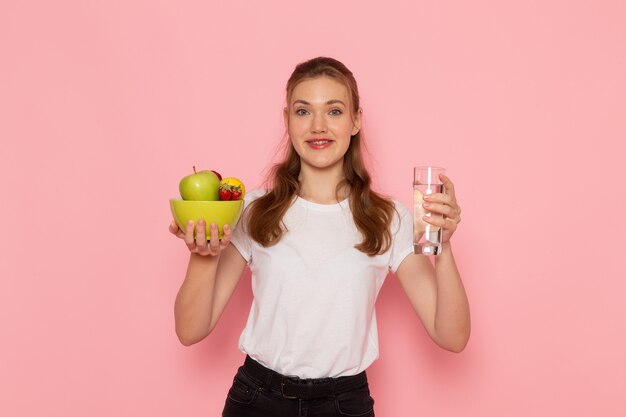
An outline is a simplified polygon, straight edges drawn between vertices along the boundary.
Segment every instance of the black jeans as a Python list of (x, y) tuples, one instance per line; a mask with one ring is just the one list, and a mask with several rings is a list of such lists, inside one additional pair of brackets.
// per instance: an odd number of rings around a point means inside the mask
[(239, 368), (228, 393), (222, 417), (336, 417), (340, 416), (361, 417), (374, 417), (374, 401), (371, 397), (365, 371), (358, 375), (338, 378), (302, 379), (284, 376), (264, 367), (247, 355), (244, 365)]

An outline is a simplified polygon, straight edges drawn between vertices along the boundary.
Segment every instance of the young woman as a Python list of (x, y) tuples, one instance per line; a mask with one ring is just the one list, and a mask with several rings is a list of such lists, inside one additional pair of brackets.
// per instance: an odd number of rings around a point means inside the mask
[(219, 242), (215, 225), (211, 225), (208, 243), (202, 219), (195, 239), (192, 221), (183, 232), (172, 222), (169, 230), (184, 241), (191, 253), (186, 276), (175, 302), (176, 333), (183, 345), (191, 345), (205, 338), (216, 325), (246, 266), (251, 269), (254, 298), (247, 323), (240, 338), (239, 347), (247, 355), (228, 393), (223, 416), (374, 416), (365, 370), (378, 356), (378, 339), (374, 306), (377, 295), (390, 269), (395, 274), (431, 338), (444, 349), (460, 353), (468, 341), (470, 330), (468, 301), (453, 257), (450, 239), (460, 221), (460, 211), (452, 182), (442, 175), (446, 194), (432, 194), (425, 204), (427, 211), (443, 214), (445, 218), (425, 217), (424, 221), (443, 228), (443, 250), (432, 265), (427, 257), (413, 254), (413, 214), (400, 203), (383, 197), (370, 189), (370, 177), (364, 166), (360, 150), (362, 116), (357, 85), (352, 73), (338, 60), (321, 57), (299, 64), (288, 81), (284, 122), (290, 139), (285, 160), (273, 167), (269, 189), (252, 192), (245, 197), (245, 210), (239, 226), (233, 232), (225, 225), (225, 237)]

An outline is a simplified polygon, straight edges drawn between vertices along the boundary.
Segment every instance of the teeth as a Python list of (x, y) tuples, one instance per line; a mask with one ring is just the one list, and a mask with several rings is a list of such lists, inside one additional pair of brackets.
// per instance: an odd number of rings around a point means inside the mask
[(316, 145), (322, 145), (327, 143), (330, 141), (312, 141), (309, 143)]

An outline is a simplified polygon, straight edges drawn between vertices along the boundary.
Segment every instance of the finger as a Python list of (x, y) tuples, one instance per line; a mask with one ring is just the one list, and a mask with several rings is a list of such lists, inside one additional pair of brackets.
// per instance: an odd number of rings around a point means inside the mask
[(449, 232), (454, 232), (457, 227), (457, 222), (453, 219), (448, 218), (444, 218), (437, 216), (423, 216), (423, 220), (428, 223), (434, 226), (440, 227)]
[(429, 224), (434, 226), (441, 227), (445, 224), (445, 220), (442, 217), (438, 216), (430, 216), (426, 215), (421, 218), (425, 221), (425, 222)]
[(178, 227), (176, 224), (175, 220), (174, 220), (170, 223), (169, 227), (169, 231), (174, 234), (176, 234), (177, 233), (179, 228)]
[(210, 242), (209, 244), (210, 252), (215, 255), (219, 253), (219, 244), (220, 246), (219, 240), (218, 227), (216, 223), (211, 223), (210, 228)]
[(180, 238), (184, 238), (185, 234), (180, 228), (177, 224), (175, 220), (173, 220), (171, 224), (169, 226), (169, 231), (173, 234)]
[(443, 174), (439, 174), (439, 177), (443, 184), (446, 191), (446, 194), (454, 196), (455, 194), (455, 190), (454, 185), (450, 179), (450, 178)]
[(204, 219), (199, 219), (196, 229), (196, 240), (195, 238), (196, 247), (199, 253), (205, 252), (207, 248), (206, 227)]
[(191, 219), (187, 222), (186, 229), (184, 239), (185, 242), (190, 251), (194, 252), (195, 248), (194, 233), (194, 223)]
[(230, 242), (232, 234), (232, 232), (229, 225), (225, 224), (223, 227), (224, 235), (220, 242), (220, 245), (222, 249), (226, 247)]
[(432, 213), (442, 214), (448, 217), (454, 217), (456, 214), (456, 210), (449, 205), (432, 203), (424, 203), (423, 206), (426, 210)]
[(451, 206), (455, 206), (456, 204), (456, 200), (454, 196), (454, 195), (445, 194), (441, 193), (431, 193), (433, 194), (426, 195), (424, 196), (424, 200), (425, 200), (432, 203), (440, 203), (447, 204)]

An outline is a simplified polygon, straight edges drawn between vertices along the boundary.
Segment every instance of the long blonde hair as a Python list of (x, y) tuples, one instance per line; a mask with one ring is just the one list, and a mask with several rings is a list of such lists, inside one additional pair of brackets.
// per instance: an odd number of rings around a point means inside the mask
[[(343, 161), (344, 178), (337, 186), (337, 194), (344, 186), (349, 189), (349, 203), (357, 229), (361, 232), (363, 239), (355, 248), (371, 256), (386, 252), (391, 244), (391, 234), (390, 227), (395, 209), (393, 202), (371, 190), (371, 178), (364, 164), (361, 147), (361, 129), (357, 134), (352, 136)], [(286, 231), (282, 219), (301, 189), (298, 179), (300, 171), (300, 158), (289, 140), (285, 159), (273, 166), (269, 174), (270, 191), (256, 200), (248, 208), (248, 221), (246, 226), (252, 239), (266, 247), (277, 243)], [(318, 57), (297, 65), (287, 82), (286, 93), (288, 104), (296, 84), (304, 80), (324, 76), (330, 77), (344, 84), (350, 92), (353, 115), (360, 110), (357, 83), (351, 71), (342, 63), (334, 59), (326, 57)]]

